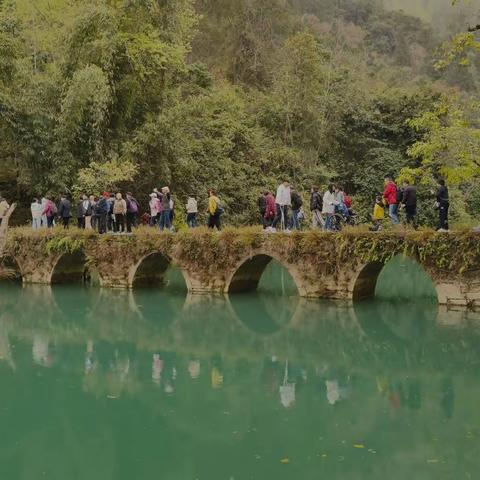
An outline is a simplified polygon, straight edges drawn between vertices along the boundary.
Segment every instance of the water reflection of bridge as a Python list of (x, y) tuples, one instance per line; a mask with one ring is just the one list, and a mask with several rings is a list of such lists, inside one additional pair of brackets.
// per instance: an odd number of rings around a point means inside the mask
[(303, 299), (293, 299), (260, 295), (232, 298), (213, 296), (186, 296), (157, 293), (142, 290), (138, 292), (35, 286), (17, 287), (12, 285), (8, 295), (1, 295), (0, 304), (0, 350), (8, 348), (7, 336), (31, 342), (36, 333), (61, 344), (83, 344), (99, 342), (129, 344), (144, 352), (173, 351), (198, 357), (209, 357), (213, 354), (227, 358), (260, 359), (270, 355), (282, 359), (300, 359), (309, 363), (346, 361), (357, 367), (375, 364), (378, 349), (389, 348), (393, 356), (401, 357), (407, 351), (412, 358), (438, 346), (441, 338), (450, 338), (452, 349), (470, 346), (475, 339), (461, 327), (479, 324), (480, 315), (467, 311), (445, 312), (434, 304), (393, 306), (387, 302), (360, 303), (355, 305)]

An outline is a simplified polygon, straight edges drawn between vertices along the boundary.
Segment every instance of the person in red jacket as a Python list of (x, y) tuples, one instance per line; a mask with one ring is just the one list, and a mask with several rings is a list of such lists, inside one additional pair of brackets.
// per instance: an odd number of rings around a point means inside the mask
[(264, 221), (265, 229), (270, 230), (272, 227), (273, 222), (276, 216), (276, 202), (275, 198), (270, 191), (265, 191), (265, 206)]
[(397, 190), (397, 185), (395, 184), (391, 175), (387, 175), (385, 178), (385, 187), (384, 191), (383, 196), (385, 202), (388, 206), (389, 214), (392, 224), (395, 225), (399, 224), (398, 209)]

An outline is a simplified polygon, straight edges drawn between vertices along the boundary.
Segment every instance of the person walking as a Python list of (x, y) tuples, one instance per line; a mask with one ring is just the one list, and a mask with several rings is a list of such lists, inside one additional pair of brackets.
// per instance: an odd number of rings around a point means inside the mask
[(312, 213), (312, 228), (316, 229), (320, 226), (323, 227), (324, 221), (321, 213), (323, 204), (321, 196), (319, 192), (319, 188), (315, 186), (311, 190), (310, 205), (310, 209)]
[(197, 226), (198, 204), (196, 200), (192, 194), (187, 200), (186, 208), (187, 214), (187, 224), (189, 228), (194, 228)]
[(266, 204), (266, 193), (268, 192), (262, 192), (259, 197), (257, 201), (257, 205), (258, 207), (261, 220), (263, 227), (266, 228), (265, 220)]
[(279, 223), (282, 230), (288, 230), (289, 224), (289, 208), (291, 205), (291, 190), (289, 181), (286, 180), (278, 187), (276, 197), (276, 217), (273, 224), (273, 228), (277, 228)]
[(291, 193), (292, 219), (291, 228), (296, 230), (300, 230), (300, 213), (303, 205), (303, 201), (299, 194), (296, 190), (292, 188)]
[(90, 195), (89, 198), (84, 201), (85, 217), (85, 228), (89, 230), (96, 230), (97, 228), (98, 219), (96, 211), (97, 198), (93, 195)]
[(32, 225), (32, 229), (36, 230), (37, 229), (41, 228), (42, 222), (42, 206), (38, 198), (34, 198), (31, 204)]
[(337, 211), (340, 213), (347, 219), (349, 218), (349, 211), (346, 205), (345, 200), (345, 194), (342, 187), (339, 185), (335, 185), (336, 212)]
[(385, 205), (383, 200), (383, 196), (380, 192), (376, 197), (372, 215), (373, 225), (370, 231), (380, 231), (382, 228), (382, 224), (384, 220), (385, 216)]
[(336, 201), (335, 188), (333, 184), (330, 184), (328, 188), (323, 197), (322, 215), (326, 215), (326, 219), (324, 229), (327, 231), (331, 231), (333, 226), (333, 218), (335, 214), (335, 208), (337, 203)]
[[(42, 214), (41, 221), (42, 227), (47, 228), (48, 226), (48, 222), (46, 214)], [(44, 211), (47, 205), (48, 201), (47, 197), (45, 195), (41, 200), (42, 212)]]
[(87, 199), (86, 195), (82, 195), (76, 206), (77, 226), (80, 229), (85, 229), (85, 216), (86, 212), (85, 208), (84, 203)]
[[(51, 199), (49, 195), (43, 198), (45, 198), (45, 203), (42, 210), (42, 225), (46, 225), (46, 227), (49, 228), (53, 228), (54, 224), (55, 215), (57, 211), (57, 209), (54, 203)], [(46, 224), (44, 222), (44, 217), (46, 220)], [(42, 198), (42, 202), (43, 204), (43, 200)]]
[(173, 231), (174, 231), (174, 226), (175, 212), (175, 202), (171, 193), (170, 194), (170, 199), (169, 203), (170, 209), (170, 230)]
[(449, 232), (449, 223), (448, 218), (450, 201), (449, 203), (449, 191), (444, 179), (438, 179), (438, 186), (436, 192), (436, 206), (439, 212), (439, 224), (437, 230), (439, 232)]
[(158, 224), (159, 224), (159, 217), (161, 209), (160, 208), (160, 201), (156, 193), (152, 192), (150, 195), (149, 207), (150, 209), (150, 219), (149, 224), (152, 228), (153, 227)]
[(387, 205), (388, 205), (389, 213), (390, 218), (393, 225), (397, 225), (399, 223), (398, 210), (397, 185), (395, 184), (391, 175), (387, 175), (385, 178), (385, 186), (383, 196)]
[(115, 219), (115, 231), (118, 233), (125, 233), (125, 218), (127, 211), (127, 205), (120, 192), (118, 192), (115, 197), (113, 208), (113, 212)]
[(6, 215), (10, 207), (8, 203), (4, 197), (0, 194), (0, 226), (2, 223), (3, 219)]
[(171, 229), (170, 214), (170, 192), (168, 187), (163, 187), (161, 191), (161, 206), (160, 223), (159, 227), (162, 232), (166, 229), (169, 230)]
[(139, 204), (137, 200), (133, 196), (131, 192), (127, 192), (126, 199), (127, 211), (126, 216), (127, 230), (128, 234), (132, 232), (132, 227), (136, 227), (136, 218), (139, 211)]
[(111, 193), (110, 193), (108, 198), (107, 201), (109, 207), (107, 219), (107, 230), (111, 232), (116, 232), (116, 227), (115, 218), (114, 211), (113, 213), (115, 200), (116, 199), (115, 194)]
[(60, 201), (58, 210), (58, 214), (59, 216), (62, 220), (63, 228), (68, 230), (70, 221), (72, 214), (72, 207), (71, 202), (66, 198), (67, 197), (63, 195), (60, 197)]
[(266, 231), (274, 231), (272, 226), (274, 221), (276, 217), (276, 201), (274, 195), (270, 191), (266, 191), (265, 194), (266, 207), (264, 217), (264, 223)]
[(211, 189), (209, 192), (208, 213), (209, 213), (208, 227), (211, 229), (217, 228), (219, 232), (221, 229), (221, 216), (223, 213), (223, 209), (220, 202), (219, 198), (217, 197), (217, 193), (215, 189)]
[(403, 183), (403, 197), (401, 202), (405, 209), (407, 226), (409, 225), (416, 229), (416, 222), (415, 218), (417, 213), (417, 192), (416, 187), (410, 184), (409, 180), (405, 180)]
[(110, 196), (108, 192), (104, 192), (96, 204), (91, 210), (95, 209), (95, 215), (97, 220), (98, 230), (99, 234), (105, 234), (107, 230), (107, 217), (109, 214), (109, 210), (110, 206), (108, 201)]

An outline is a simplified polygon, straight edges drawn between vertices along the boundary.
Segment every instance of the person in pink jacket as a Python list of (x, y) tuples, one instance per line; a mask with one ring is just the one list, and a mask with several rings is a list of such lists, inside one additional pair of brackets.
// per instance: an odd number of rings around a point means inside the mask
[(54, 224), (54, 220), (56, 212), (56, 207), (54, 203), (49, 196), (46, 197), (46, 201), (42, 214), (42, 216), (46, 216), (47, 220), (47, 226), (48, 228), (52, 228)]
[(161, 202), (156, 193), (151, 193), (150, 196), (149, 206), (150, 208), (150, 226), (154, 226), (158, 224), (161, 211)]

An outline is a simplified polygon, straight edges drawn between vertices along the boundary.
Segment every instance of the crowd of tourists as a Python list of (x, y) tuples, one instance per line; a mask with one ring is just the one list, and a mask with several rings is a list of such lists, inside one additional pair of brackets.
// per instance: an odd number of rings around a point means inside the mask
[[(174, 231), (173, 222), (175, 218), (175, 203), (169, 187), (164, 187), (160, 190), (155, 188), (150, 195), (148, 203), (148, 210), (141, 215), (141, 203), (128, 191), (125, 196), (120, 192), (112, 193), (105, 191), (100, 197), (83, 195), (74, 203), (65, 195), (61, 195), (57, 203), (48, 195), (40, 199), (35, 197), (31, 203), (32, 229), (51, 228), (57, 224), (61, 224), (67, 230), (75, 220), (77, 228), (98, 231), (101, 235), (108, 232), (117, 234), (130, 233), (139, 223), (164, 230)], [(210, 189), (208, 203), (208, 227), (221, 229), (221, 217), (223, 209), (214, 189)], [(187, 201), (185, 207), (187, 225), (191, 228), (198, 226), (198, 203), (194, 196), (190, 196)], [(0, 197), (0, 220), (8, 208), (8, 203)]]
[[(149, 197), (148, 205), (143, 214), (140, 202), (129, 191), (124, 196), (121, 192), (113, 193), (105, 191), (100, 197), (81, 195), (74, 204), (66, 195), (62, 195), (56, 203), (51, 196), (34, 198), (31, 204), (32, 229), (51, 228), (59, 222), (66, 230), (75, 219), (77, 228), (95, 230), (102, 234), (109, 232), (118, 234), (131, 232), (139, 223), (164, 230), (172, 231), (177, 207), (168, 186), (159, 190), (155, 187)], [(302, 195), (286, 180), (279, 185), (275, 197), (270, 190), (263, 191), (258, 199), (258, 207), (262, 224), (266, 232), (300, 230), (307, 217)], [(392, 226), (401, 223), (400, 217), (404, 212), (406, 224), (417, 228), (417, 188), (406, 179), (401, 186), (397, 185), (391, 175), (386, 175), (384, 191), (377, 193), (373, 207), (371, 231), (378, 231), (384, 229), (387, 213)], [(356, 220), (352, 199), (339, 184), (332, 181), (322, 193), (317, 185), (311, 188), (309, 203), (312, 228), (328, 231), (337, 231), (345, 224), (354, 225)], [(439, 221), (437, 231), (448, 231), (449, 192), (444, 180), (440, 178), (436, 192), (432, 189), (431, 193), (435, 198), (434, 208), (438, 210)], [(222, 226), (222, 217), (224, 209), (215, 189), (210, 189), (208, 198), (207, 221), (208, 228), (220, 230)], [(190, 229), (199, 226), (199, 211), (197, 199), (192, 194), (186, 201), (184, 208), (185, 220)], [(0, 195), (0, 225), (9, 208), (8, 202)]]
[[(303, 201), (299, 193), (292, 187), (288, 181), (284, 181), (278, 188), (275, 197), (268, 189), (262, 193), (258, 200), (258, 207), (264, 229), (269, 232), (273, 232), (279, 229), (288, 231), (300, 229), (302, 221), (306, 218)], [(385, 225), (387, 210), (391, 225), (398, 225), (400, 221), (400, 216), (404, 211), (405, 217), (405, 223), (413, 228), (417, 228), (417, 188), (406, 179), (401, 187), (396, 184), (392, 175), (387, 175), (383, 192), (377, 192), (375, 199), (372, 215), (372, 231), (380, 231)], [(340, 185), (332, 181), (323, 193), (316, 186), (311, 189), (310, 197), (311, 225), (312, 229), (321, 228), (327, 231), (339, 230), (344, 224), (355, 225), (356, 218), (351, 197), (344, 190)], [(440, 178), (437, 190), (430, 193), (435, 197), (434, 207), (439, 213), (438, 231), (448, 231), (449, 193), (444, 180)]]

